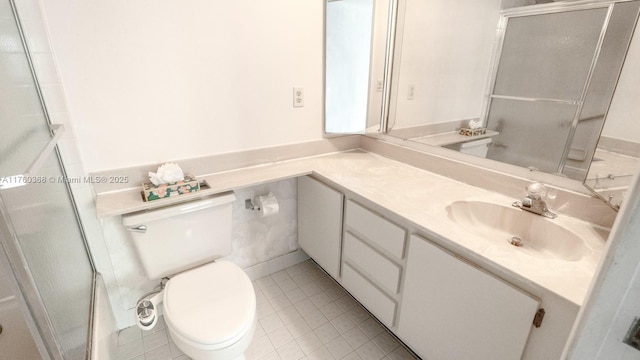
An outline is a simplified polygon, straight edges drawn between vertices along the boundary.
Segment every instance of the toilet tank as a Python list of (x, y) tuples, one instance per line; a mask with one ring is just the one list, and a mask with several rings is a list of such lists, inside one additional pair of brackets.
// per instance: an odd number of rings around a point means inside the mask
[(236, 199), (232, 191), (222, 194), (152, 210), (142, 211), (122, 216), (122, 223), (129, 237), (133, 244), (146, 275), (151, 279), (157, 279), (178, 273), (227, 255), (231, 252), (232, 202)]

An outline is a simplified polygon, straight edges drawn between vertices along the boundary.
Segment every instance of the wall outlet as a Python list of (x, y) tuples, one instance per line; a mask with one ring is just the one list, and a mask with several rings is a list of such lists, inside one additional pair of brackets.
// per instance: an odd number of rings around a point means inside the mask
[(383, 80), (377, 80), (376, 87), (376, 92), (382, 92), (383, 88)]
[(414, 100), (415, 94), (415, 85), (410, 85), (408, 86), (407, 99), (410, 100)]
[(293, 107), (304, 107), (304, 92), (303, 88), (293, 88)]

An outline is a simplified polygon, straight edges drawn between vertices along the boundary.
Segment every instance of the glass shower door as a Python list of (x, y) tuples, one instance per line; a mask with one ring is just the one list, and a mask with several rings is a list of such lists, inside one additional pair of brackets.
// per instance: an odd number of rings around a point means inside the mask
[(552, 173), (561, 171), (566, 144), (571, 138), (576, 117), (581, 110), (586, 87), (608, 17), (608, 7), (555, 12), (540, 14), (508, 17), (498, 66), (493, 84), (487, 116), (487, 127), (500, 133), (494, 139), (487, 156), (491, 159)]
[[(38, 84), (32, 69), (32, 63), (11, 1), (3, 0), (0, 6), (0, 228), (0, 250), (5, 254), (0, 259), (9, 263), (1, 265), (15, 278), (35, 328), (31, 331), (34, 338), (44, 344), (46, 355), (54, 359), (83, 359), (88, 357), (94, 270), (70, 190), (65, 181), (66, 177), (57, 149), (53, 147), (60, 133), (52, 130)], [(17, 354), (20, 348), (5, 352), (5, 346), (20, 346), (20, 344), (3, 344), (0, 359), (5, 360), (4, 354)], [(0, 313), (0, 323), (10, 314)]]

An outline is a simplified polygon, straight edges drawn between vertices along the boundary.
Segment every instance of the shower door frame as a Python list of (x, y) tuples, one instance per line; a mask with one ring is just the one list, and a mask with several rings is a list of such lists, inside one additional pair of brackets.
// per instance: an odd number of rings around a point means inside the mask
[[(12, 273), (8, 276), (17, 291), (16, 298), (22, 307), (28, 310), (29, 316), (25, 315), (25, 319), (41, 355), (48, 355), (51, 359), (64, 360), (63, 354), (56, 339), (52, 324), (47, 311), (20, 245), (18, 237), (11, 223), (9, 215), (4, 203), (0, 197), (0, 249), (7, 260), (9, 271)], [(88, 316), (88, 327), (85, 354), (85, 359), (90, 359), (92, 351), (93, 324), (95, 309), (97, 274), (96, 267), (89, 248), (85, 231), (77, 208), (75, 199), (69, 183), (65, 182), (64, 184), (74, 215), (92, 273), (91, 278), (90, 302)], [(55, 136), (52, 124), (25, 35), (23, 26), (19, 16), (15, 0), (9, 0), (10, 5), (36, 91), (46, 123), (50, 127), (51, 137)], [(53, 150), (62, 174), (66, 179), (67, 175), (57, 144)], [(50, 152), (49, 156), (54, 156)], [(28, 174), (34, 176), (37, 174)]]
[[(570, 2), (551, 3), (535, 6), (526, 6), (503, 10), (498, 24), (496, 45), (494, 51), (489, 80), (486, 90), (486, 96), (481, 114), (485, 127), (487, 123), (493, 99), (514, 99), (528, 101), (560, 102), (577, 106), (558, 166), (557, 173), (562, 175), (568, 157), (582, 111), (585, 99), (587, 95), (593, 74), (598, 61), (604, 40), (613, 11), (614, 5), (618, 3), (632, 2), (637, 0), (583, 0)], [(494, 93), (508, 22), (510, 18), (550, 14), (591, 9), (608, 9), (604, 20), (584, 86), (579, 101), (567, 101), (539, 98), (530, 98), (522, 99), (518, 97), (500, 96), (495, 96)], [(603, 127), (605, 123), (609, 107), (604, 115)]]

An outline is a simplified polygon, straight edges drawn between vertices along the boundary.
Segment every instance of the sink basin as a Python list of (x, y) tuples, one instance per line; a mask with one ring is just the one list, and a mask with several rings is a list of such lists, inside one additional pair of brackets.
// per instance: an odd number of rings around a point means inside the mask
[[(582, 239), (574, 233), (551, 220), (541, 216), (529, 213), (513, 207), (478, 201), (458, 201), (452, 203), (446, 208), (449, 218), (465, 230), (499, 246), (513, 247), (524, 254), (536, 257), (553, 258), (565, 261), (578, 261), (584, 256), (586, 249)], [(520, 239), (520, 246), (516, 245)]]

